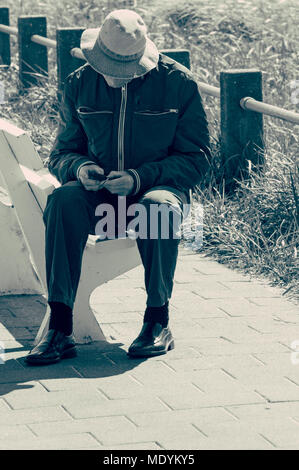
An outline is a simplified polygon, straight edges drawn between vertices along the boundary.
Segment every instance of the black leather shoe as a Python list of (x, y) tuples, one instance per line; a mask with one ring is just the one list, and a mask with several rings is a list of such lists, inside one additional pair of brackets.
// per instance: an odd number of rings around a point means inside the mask
[(161, 323), (145, 322), (139, 335), (133, 342), (129, 348), (128, 355), (134, 357), (151, 357), (167, 353), (167, 351), (174, 348), (174, 340), (171, 333), (169, 327), (162, 328)]
[(45, 337), (41, 340), (39, 344), (32, 349), (25, 359), (26, 363), (32, 365), (45, 365), (54, 363), (58, 362), (62, 359), (74, 357), (77, 355), (76, 350), (75, 342), (72, 336), (66, 336), (64, 333), (57, 330), (52, 329), (48, 331)]

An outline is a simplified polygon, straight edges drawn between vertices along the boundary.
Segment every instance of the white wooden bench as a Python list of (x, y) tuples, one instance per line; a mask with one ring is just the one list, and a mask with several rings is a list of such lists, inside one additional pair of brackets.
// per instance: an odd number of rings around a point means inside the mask
[[(31, 260), (42, 286), (42, 290), (46, 294), (46, 281), (44, 247), (44, 225), (42, 217), (43, 211), (46, 205), (47, 197), (60, 183), (48, 172), (36, 151), (28, 133), (5, 120), (0, 119), (0, 171), (1, 181), (5, 184), (7, 192), (12, 204), (8, 204), (15, 212), (30, 254)], [(83, 255), (82, 272), (73, 313), (74, 317), (74, 333), (77, 343), (86, 343), (98, 340), (105, 340), (103, 333), (91, 309), (89, 302), (90, 296), (95, 288), (137, 266), (141, 263), (136, 241), (128, 238), (122, 239), (100, 241), (98, 237), (90, 235)], [(48, 328), (49, 314), (49, 306), (36, 338), (36, 343), (43, 336)], [(8, 226), (1, 226), (1, 231), (8, 230)], [(5, 267), (0, 266), (3, 275)]]

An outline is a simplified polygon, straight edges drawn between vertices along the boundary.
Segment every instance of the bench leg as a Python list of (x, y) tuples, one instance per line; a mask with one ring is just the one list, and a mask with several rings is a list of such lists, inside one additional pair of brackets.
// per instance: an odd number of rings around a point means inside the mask
[(34, 341), (34, 345), (37, 345), (40, 341), (45, 335), (47, 333), (49, 324), (50, 316), (50, 308), (48, 304), (47, 308), (46, 313), (43, 319), (37, 334)]
[[(73, 331), (76, 343), (83, 344), (87, 344), (93, 341), (105, 341), (106, 339), (97, 321), (89, 303), (89, 299), (92, 292), (85, 291), (84, 294), (81, 289), (80, 296), (76, 302), (73, 310), (74, 324), (74, 331)], [(50, 317), (50, 308), (48, 305), (47, 310), (35, 339), (34, 344), (38, 344), (40, 340), (44, 337), (48, 330)]]

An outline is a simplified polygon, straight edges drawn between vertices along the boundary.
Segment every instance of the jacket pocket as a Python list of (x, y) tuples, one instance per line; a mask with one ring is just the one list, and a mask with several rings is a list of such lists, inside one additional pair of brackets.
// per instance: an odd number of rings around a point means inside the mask
[(158, 160), (167, 156), (170, 145), (171, 146), (174, 139), (178, 118), (178, 109), (168, 109), (164, 110), (142, 110), (133, 112), (132, 133), (132, 151), (134, 162), (134, 166), (137, 167), (144, 162)]
[(110, 147), (112, 132), (113, 112), (109, 110), (95, 110), (92, 108), (85, 106), (80, 106), (77, 110), (78, 117), (88, 138), (89, 145), (93, 153), (100, 159), (110, 154)]

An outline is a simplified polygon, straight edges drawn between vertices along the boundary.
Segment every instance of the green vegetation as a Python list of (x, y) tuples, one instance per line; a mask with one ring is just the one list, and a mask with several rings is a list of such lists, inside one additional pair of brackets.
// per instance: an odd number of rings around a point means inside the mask
[[(241, 182), (235, 194), (230, 197), (224, 194), (217, 182), (220, 169), (219, 146), (219, 99), (203, 96), (210, 125), (214, 161), (210, 183), (204, 188), (198, 188), (197, 195), (204, 207), (204, 245), (200, 251), (211, 255), (219, 261), (252, 274), (267, 277), (273, 284), (282, 286), (287, 296), (293, 299), (299, 298), (298, 227), (299, 212), (298, 163), (298, 126), (272, 118), (264, 117), (265, 129), (266, 161), (263, 175), (253, 175), (249, 183)], [(296, 105), (291, 98), (292, 91), (291, 83), (299, 77), (296, 68), (298, 46), (296, 1), (282, 0), (228, 0), (223, 2), (215, 0), (194, 0), (189, 2), (166, 0), (162, 2), (155, 0), (138, 1), (137, 10), (147, 22), (151, 37), (159, 48), (187, 48), (191, 50), (192, 69), (197, 79), (218, 87), (220, 71), (232, 68), (257, 68), (263, 72), (265, 102), (296, 111)], [(56, 80), (55, 71), (55, 53), (51, 50), (49, 54), (50, 80), (42, 87), (23, 92), (18, 85), (16, 38), (12, 37), (12, 65), (9, 71), (0, 71), (0, 78), (5, 84), (6, 103), (0, 107), (1, 117), (8, 118), (29, 131), (42, 157), (47, 157), (55, 135), (57, 124)], [(48, 37), (55, 38), (55, 28), (59, 26), (97, 27), (109, 11), (108, 7), (97, 7), (101, 2), (93, 0), (60, 1), (54, 4), (48, 0), (39, 3), (33, 0), (6, 0), (5, 5), (11, 7), (11, 24), (15, 26), (17, 17), (21, 14), (40, 14), (48, 17)], [(124, 2), (114, 2), (115, 7), (123, 7)]]

